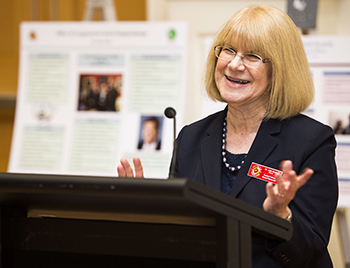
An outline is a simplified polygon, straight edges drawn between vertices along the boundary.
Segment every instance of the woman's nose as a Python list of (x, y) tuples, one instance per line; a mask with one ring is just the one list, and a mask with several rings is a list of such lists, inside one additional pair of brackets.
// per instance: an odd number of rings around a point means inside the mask
[(245, 69), (244, 60), (243, 62), (244, 55), (243, 55), (239, 53), (237, 53), (235, 57), (228, 63), (228, 66), (238, 68), (241, 70), (244, 70)]

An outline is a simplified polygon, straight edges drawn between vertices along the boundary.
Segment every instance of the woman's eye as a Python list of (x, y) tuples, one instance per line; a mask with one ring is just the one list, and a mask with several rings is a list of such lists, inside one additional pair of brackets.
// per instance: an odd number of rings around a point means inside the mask
[(233, 49), (227, 48), (223, 48), (223, 51), (226, 53), (232, 54), (236, 54), (236, 53)]
[(247, 54), (244, 56), (247, 60), (252, 61), (260, 61), (261, 59), (258, 55), (254, 54)]

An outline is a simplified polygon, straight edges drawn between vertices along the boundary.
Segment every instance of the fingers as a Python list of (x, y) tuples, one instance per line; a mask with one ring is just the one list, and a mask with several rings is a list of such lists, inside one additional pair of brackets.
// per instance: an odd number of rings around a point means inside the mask
[(281, 162), (281, 169), (283, 173), (281, 177), (285, 180), (280, 180), (280, 182), (288, 185), (289, 183), (289, 187), (296, 187), (298, 189), (302, 186), (310, 179), (314, 172), (312, 169), (308, 168), (305, 169), (301, 174), (297, 175), (293, 169), (292, 162), (289, 160)]
[[(120, 160), (121, 166), (120, 164), (117, 168), (119, 176), (130, 177), (134, 177), (133, 171), (127, 159), (123, 158)], [(123, 175), (120, 175), (121, 174)]]
[(126, 175), (125, 171), (122, 165), (120, 163), (117, 167), (117, 172), (119, 177), (125, 177)]
[(298, 189), (304, 185), (311, 177), (313, 173), (314, 173), (312, 169), (308, 168), (303, 171), (300, 175), (297, 175), (293, 168), (292, 162), (288, 160), (281, 163), (281, 169), (284, 174), (276, 176), (276, 185), (275, 194), (289, 202), (293, 199)]
[(284, 172), (289, 172), (287, 171), (292, 170), (293, 166), (292, 161), (288, 160), (284, 160), (286, 161), (282, 161), (280, 165), (280, 169)]
[(276, 176), (277, 188), (278, 190), (276, 194), (280, 197), (287, 199), (291, 197), (293, 198), (294, 196), (294, 192), (290, 190), (294, 188), (298, 188), (296, 182), (295, 177), (296, 179), (296, 174), (293, 168), (292, 162), (288, 160), (289, 161), (283, 161), (281, 164), (282, 175), (280, 175)]
[(300, 188), (302, 186), (310, 179), (314, 172), (312, 169), (308, 168), (307, 168), (299, 175), (298, 179), (299, 185)]
[[(120, 163), (117, 167), (117, 172), (119, 177), (134, 177), (134, 173), (132, 168), (128, 160), (124, 158), (123, 157), (120, 161)], [(135, 177), (139, 177), (142, 178), (144, 177), (143, 172), (143, 168), (140, 160), (138, 157), (134, 157), (133, 159), (133, 163), (135, 168)]]
[(135, 170), (135, 177), (138, 177), (143, 178), (144, 176), (143, 171), (143, 167), (139, 158), (138, 157), (134, 157), (133, 160), (133, 162)]
[(289, 202), (285, 197), (281, 197), (278, 191), (278, 186), (270, 182), (266, 184), (266, 187), (267, 197), (265, 200), (263, 204), (263, 208), (264, 210), (282, 218), (286, 218), (289, 214), (290, 211), (288, 207)]
[(266, 184), (266, 188), (267, 196), (274, 196), (276, 195), (275, 186), (273, 183), (270, 182)]
[(280, 168), (283, 173), (275, 176), (276, 180), (276, 184), (270, 183), (266, 184), (266, 189), (267, 197), (264, 202), (263, 206), (264, 210), (272, 213), (283, 218), (285, 218), (290, 212), (288, 205), (293, 199), (298, 189), (304, 185), (311, 177), (314, 172), (309, 168), (305, 169), (300, 175), (297, 175), (293, 168), (292, 162), (288, 160), (281, 163)]

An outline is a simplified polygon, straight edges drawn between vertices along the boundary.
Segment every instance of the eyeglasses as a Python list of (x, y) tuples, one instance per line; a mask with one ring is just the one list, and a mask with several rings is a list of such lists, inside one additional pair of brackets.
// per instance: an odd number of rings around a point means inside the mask
[(214, 48), (215, 56), (220, 59), (226, 61), (230, 62), (237, 56), (239, 56), (242, 60), (244, 65), (249, 66), (257, 66), (261, 63), (266, 63), (271, 61), (268, 59), (262, 59), (259, 55), (251, 53), (246, 53), (242, 55), (238, 53), (233, 49), (225, 46), (215, 46)]

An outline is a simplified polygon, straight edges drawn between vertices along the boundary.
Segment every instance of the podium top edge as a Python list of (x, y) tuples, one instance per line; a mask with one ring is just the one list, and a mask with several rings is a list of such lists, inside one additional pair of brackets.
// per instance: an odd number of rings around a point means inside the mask
[(69, 193), (70, 192), (74, 193), (76, 190), (88, 192), (104, 192), (113, 190), (114, 193), (128, 189), (128, 193), (134, 191), (138, 192), (141, 190), (146, 192), (152, 189), (157, 190), (162, 189), (167, 190), (171, 189), (174, 191), (182, 191), (189, 180), (184, 178), (168, 179), (146, 178), (109, 177), (105, 176), (92, 176), (70, 175), (39, 174), (27, 173), (0, 173), (0, 193), (5, 193), (11, 191), (26, 191), (33, 192), (46, 190)]

